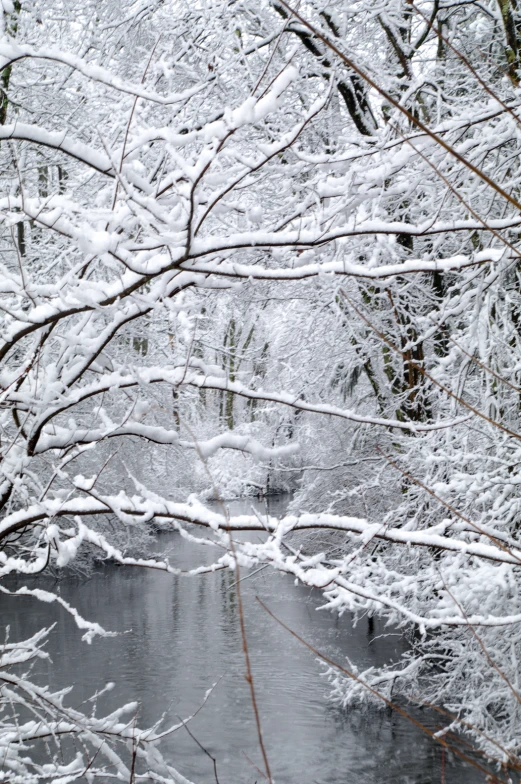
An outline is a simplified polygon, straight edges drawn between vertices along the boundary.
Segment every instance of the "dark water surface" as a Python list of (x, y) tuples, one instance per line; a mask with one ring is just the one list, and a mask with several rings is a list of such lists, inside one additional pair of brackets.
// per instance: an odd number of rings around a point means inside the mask
[[(52, 689), (75, 684), (68, 703), (78, 706), (106, 682), (114, 681), (117, 687), (99, 700), (98, 715), (137, 698), (142, 704), (139, 722), (142, 727), (152, 725), (165, 711), (168, 723), (189, 716), (198, 708), (211, 685), (220, 680), (205, 706), (189, 725), (195, 736), (217, 760), (220, 784), (254, 784), (263, 780), (253, 765), (262, 766), (245, 672), (233, 574), (225, 571), (197, 578), (176, 578), (159, 572), (107, 566), (88, 580), (65, 579), (53, 587), (83, 615), (99, 622), (108, 630), (126, 633), (114, 638), (96, 640), (88, 646), (72, 621), (60, 608), (30, 599), (16, 600), (0, 597), (2, 623), (11, 627), (11, 640), (22, 639), (56, 620), (60, 621), (47, 646), (53, 662), (43, 674)], [(337, 662), (346, 664), (346, 657), (360, 667), (395, 659), (406, 646), (399, 635), (384, 636), (378, 623), (370, 634), (365, 621), (353, 629), (348, 618), (317, 611), (322, 596), (294, 583), (290, 578), (265, 570), (242, 581), (248, 639), (265, 741), (275, 784), (443, 784), (478, 784), (484, 780), (463, 762), (447, 759), (442, 777), (440, 748), (401, 716), (382, 710), (342, 710), (327, 701), (328, 685), (322, 676), (323, 665), (263, 611), (254, 598), (259, 595), (275, 614), (306, 639)], [(183, 728), (166, 739), (162, 752), (182, 774), (197, 784), (215, 782), (212, 763)], [(169, 550), (172, 565), (188, 568), (212, 557), (176, 534), (161, 534), (158, 545)], [(269, 514), (283, 514), (288, 499), (270, 498)], [(251, 500), (232, 503), (231, 514), (251, 511)], [(420, 720), (433, 726), (436, 720), (420, 712)], [(266, 512), (265, 503), (255, 503), (260, 512)]]

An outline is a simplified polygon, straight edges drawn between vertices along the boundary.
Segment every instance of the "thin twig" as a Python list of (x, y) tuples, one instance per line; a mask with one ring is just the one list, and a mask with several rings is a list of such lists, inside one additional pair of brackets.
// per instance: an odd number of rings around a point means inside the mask
[(258, 740), (269, 784), (273, 784), (268, 758), (263, 738), (262, 728), (255, 689), (245, 625), (241, 587), (240, 567), (233, 539), (231, 527), (229, 523), (229, 513), (216, 486), (205, 459), (189, 426), (184, 422), (186, 428), (194, 441), (199, 456), (212, 484), (216, 499), (222, 510), (226, 523), (225, 529), (227, 530), (230, 550), (235, 564), (236, 580), (236, 595), (241, 635), (246, 667), (246, 673), (245, 678), (249, 686), (252, 705), (257, 731)]
[(332, 667), (338, 670), (362, 686), (368, 691), (419, 729), (425, 734), (445, 748), (459, 757), (487, 776), (490, 784), (508, 784), (510, 783), (497, 777), (480, 764), (454, 746), (450, 745), (445, 739), (413, 717), (398, 705), (390, 700), (367, 683), (353, 672), (345, 668), (317, 649), (289, 627), (270, 610), (257, 595), (256, 599), (262, 607), (276, 622), (320, 659)]
[(401, 467), (393, 458), (383, 452), (379, 446), (376, 450), (395, 468), (405, 477), (421, 488), (456, 516), (482, 535), (490, 539), (494, 544), (499, 549), (507, 553), (521, 564), (521, 558), (514, 552), (510, 548), (505, 546), (497, 537), (490, 533), (461, 513), (452, 505), (439, 496), (430, 488), (420, 480), (415, 477), (409, 472)]
[(519, 704), (521, 704), (521, 697), (518, 691), (515, 689), (510, 680), (502, 670), (491, 657), (484, 643), (474, 628), (461, 604), (448, 587), (443, 577), (439, 568), (437, 570), (445, 590), (459, 610), (461, 614), (465, 619), (469, 629), (481, 648), (489, 664), (500, 676), (512, 693)]
[(211, 759), (213, 763), (214, 773), (216, 784), (220, 784), (217, 772), (217, 763), (216, 759), (200, 742), (194, 735), (188, 727), (183, 719), (179, 716), (177, 716), (189, 735), (204, 753)]

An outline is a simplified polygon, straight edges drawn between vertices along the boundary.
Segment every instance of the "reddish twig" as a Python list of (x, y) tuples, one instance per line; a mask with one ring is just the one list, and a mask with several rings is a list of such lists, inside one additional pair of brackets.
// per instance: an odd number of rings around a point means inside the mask
[(450, 745), (444, 738), (413, 717), (402, 708), (372, 687), (353, 672), (345, 668), (317, 649), (277, 617), (257, 595), (256, 599), (265, 611), (281, 626), (290, 634), (320, 659), (330, 666), (341, 672), (359, 684), (374, 696), (386, 704), (386, 706), (392, 709), (444, 748), (450, 751), (488, 777), (488, 781), (492, 784), (509, 784), (504, 779), (500, 779), (475, 760), (454, 746)]

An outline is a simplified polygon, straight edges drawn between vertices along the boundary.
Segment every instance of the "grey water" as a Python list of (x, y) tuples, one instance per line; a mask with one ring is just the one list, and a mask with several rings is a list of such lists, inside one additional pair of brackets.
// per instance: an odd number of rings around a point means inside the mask
[[(106, 565), (88, 579), (66, 578), (53, 587), (85, 617), (98, 621), (105, 629), (122, 633), (114, 638), (98, 638), (87, 646), (71, 618), (58, 607), (31, 599), (12, 599), (0, 595), (1, 626), (10, 625), (10, 640), (23, 639), (58, 620), (47, 647), (53, 662), (43, 665), (42, 678), (53, 689), (75, 684), (67, 703), (78, 707), (106, 682), (115, 682), (115, 688), (99, 699), (98, 715), (136, 699), (140, 702), (139, 725), (150, 726), (165, 713), (165, 727), (193, 714), (202, 703), (207, 689), (217, 684), (201, 711), (188, 723), (192, 734), (216, 759), (219, 784), (260, 784), (262, 766), (245, 667), (237, 607), (235, 575), (227, 570), (199, 577), (175, 577), (156, 571)], [(331, 703), (323, 664), (264, 611), (255, 598), (259, 596), (276, 616), (337, 663), (367, 667), (396, 659), (407, 646), (400, 634), (388, 634), (377, 621), (370, 630), (365, 620), (353, 628), (351, 619), (317, 609), (324, 603), (320, 594), (295, 583), (288, 577), (266, 569), (256, 573), (243, 571), (241, 584), (248, 641), (265, 743), (275, 784), (478, 784), (484, 780), (477, 771), (456, 758), (442, 760), (440, 747), (405, 718), (386, 709), (343, 709)], [(165, 739), (162, 752), (178, 771), (196, 784), (215, 783), (213, 764), (183, 727)], [(174, 533), (158, 534), (158, 550), (168, 551), (171, 564), (187, 569), (216, 556)], [(252, 502), (259, 513), (283, 514), (288, 498), (274, 496), (266, 502), (241, 501), (230, 504), (231, 514), (251, 513)], [(437, 730), (437, 717), (424, 711), (414, 714)]]

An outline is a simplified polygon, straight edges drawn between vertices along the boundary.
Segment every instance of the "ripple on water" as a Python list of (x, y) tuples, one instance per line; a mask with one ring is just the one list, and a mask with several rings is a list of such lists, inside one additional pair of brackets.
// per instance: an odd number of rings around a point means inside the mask
[[(95, 617), (105, 628), (126, 633), (114, 638), (97, 640), (90, 646), (82, 643), (77, 629), (59, 607), (28, 600), (24, 605), (0, 597), (3, 623), (11, 625), (11, 639), (21, 639), (56, 620), (60, 622), (48, 643), (53, 665), (43, 665), (42, 675), (53, 689), (75, 683), (70, 701), (77, 706), (106, 681), (116, 681), (117, 687), (100, 700), (98, 714), (136, 698), (142, 702), (140, 724), (151, 724), (165, 711), (169, 722), (191, 714), (200, 704), (207, 689), (221, 678), (208, 703), (190, 724), (193, 734), (217, 758), (220, 784), (251, 784), (262, 779), (251, 764), (261, 765), (248, 688), (244, 678), (244, 664), (232, 573), (219, 572), (202, 578), (173, 578), (165, 574), (106, 566), (87, 581), (63, 580), (58, 587), (62, 595), (87, 617)], [(257, 594), (288, 625), (335, 660), (346, 663), (346, 656), (359, 665), (379, 664), (397, 657), (406, 647), (400, 635), (378, 636), (384, 631), (377, 622), (372, 636), (363, 622), (353, 629), (349, 618), (315, 610), (323, 602), (320, 596), (284, 577), (265, 571), (242, 583), (248, 637), (266, 745), (275, 784), (441, 784), (441, 752), (426, 736), (398, 715), (379, 710), (342, 710), (326, 700), (328, 686), (321, 674), (324, 668), (316, 658), (269, 617), (254, 599)], [(214, 782), (212, 764), (183, 729), (168, 738), (163, 750), (180, 771), (197, 784)], [(172, 550), (176, 563), (195, 564), (198, 554), (194, 545), (175, 534), (160, 535), (161, 546)], [(449, 758), (446, 767), (446, 784), (480, 784), (476, 772)], [(251, 500), (233, 506), (232, 514), (251, 510)], [(279, 499), (270, 512), (283, 512), (287, 499)]]

